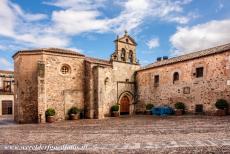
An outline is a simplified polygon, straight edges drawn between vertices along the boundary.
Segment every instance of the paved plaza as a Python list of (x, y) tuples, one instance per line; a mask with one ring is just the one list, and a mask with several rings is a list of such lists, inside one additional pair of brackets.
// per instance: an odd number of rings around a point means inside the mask
[[(77, 152), (82, 153), (145, 153), (222, 153), (230, 153), (230, 117), (228, 116), (223, 117), (207, 116), (194, 115), (190, 116), (172, 116), (166, 117), (146, 116), (126, 116), (118, 118), (109, 118), (101, 120), (93, 119), (88, 119), (73, 121), (66, 121), (49, 124), (25, 124), (21, 125), (15, 124), (0, 124), (0, 152), (11, 153), (11, 152), (22, 153), (29, 152), (42, 153), (47, 150), (51, 153), (55, 153), (66, 148), (65, 153), (73, 153)], [(29, 150), (25, 148), (30, 146), (35, 147)], [(64, 151), (59, 152), (63, 153)]]

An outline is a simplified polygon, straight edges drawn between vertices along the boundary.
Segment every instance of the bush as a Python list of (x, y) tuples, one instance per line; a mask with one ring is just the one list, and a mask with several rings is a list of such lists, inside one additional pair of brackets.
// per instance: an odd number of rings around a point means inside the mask
[(111, 111), (119, 111), (119, 105), (114, 105), (111, 107)]
[(185, 104), (181, 102), (177, 102), (175, 105), (176, 110), (177, 109), (181, 109), (184, 110), (185, 108)]
[(55, 114), (55, 110), (52, 108), (48, 108), (45, 113), (46, 116), (54, 116)]
[(77, 107), (73, 107), (68, 110), (68, 115), (75, 114), (79, 113), (80, 111)]
[(146, 105), (146, 110), (151, 110), (154, 106), (154, 105), (149, 103), (149, 104)]
[(228, 102), (227, 101), (223, 99), (221, 99), (217, 100), (217, 102), (215, 104), (216, 108), (221, 109), (229, 108), (228, 107)]

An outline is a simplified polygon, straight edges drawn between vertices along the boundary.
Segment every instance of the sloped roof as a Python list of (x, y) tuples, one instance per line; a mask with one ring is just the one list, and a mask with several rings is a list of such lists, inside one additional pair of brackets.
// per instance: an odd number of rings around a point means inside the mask
[(148, 69), (162, 66), (176, 63), (180, 62), (194, 59), (207, 56), (219, 53), (224, 52), (228, 50), (230, 50), (230, 43), (224, 45), (222, 45), (207, 49), (203, 50), (202, 50), (188, 54), (176, 57), (170, 58), (170, 59), (158, 61), (148, 65), (139, 70), (140, 71)]
[(84, 56), (84, 55), (79, 53), (72, 50), (59, 48), (38, 48), (40, 49), (25, 50), (21, 50), (15, 53), (13, 56), (14, 58), (17, 54), (22, 53), (26, 53), (41, 52), (48, 52), (53, 53), (64, 54), (75, 55), (80, 56)]
[(105, 65), (112, 65), (110, 61), (108, 60), (100, 59), (98, 58), (86, 57), (86, 61), (88, 61), (94, 63)]
[(129, 35), (127, 35), (129, 34), (125, 35), (122, 37), (115, 40), (113, 41), (119, 41), (126, 37), (128, 37), (136, 46), (137, 44), (133, 38)]
[(14, 74), (14, 71), (4, 70), (0, 70), (0, 73), (5, 74)]

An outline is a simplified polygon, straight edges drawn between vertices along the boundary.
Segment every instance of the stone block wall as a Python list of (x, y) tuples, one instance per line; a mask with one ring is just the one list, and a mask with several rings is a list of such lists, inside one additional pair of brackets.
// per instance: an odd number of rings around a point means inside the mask
[[(139, 104), (143, 104), (152, 103), (157, 106), (160, 105), (168, 105), (174, 107), (175, 102), (184, 102), (188, 111), (194, 112), (196, 104), (202, 104), (205, 112), (214, 112), (216, 108), (215, 109), (215, 104), (216, 100), (222, 98), (228, 100), (230, 103), (230, 87), (229, 83), (230, 77), (230, 52), (224, 52), (222, 53), (213, 55), (199, 58), (191, 60), (163, 66), (140, 71), (138, 71), (137, 76), (138, 94), (138, 98)], [(204, 67), (204, 76), (200, 78), (195, 78), (194, 73), (197, 67)], [(154, 78), (155, 74), (160, 76), (159, 86), (154, 86)], [(179, 75), (179, 81), (173, 83), (173, 73), (178, 71)]]
[(15, 75), (14, 76), (15, 80), (14, 95), (15, 99), (14, 108), (14, 118), (16, 122), (21, 123), (33, 123), (37, 122), (38, 118), (38, 92), (37, 71), (37, 61), (41, 61), (42, 59), (42, 55), (40, 54), (35, 55), (29, 54), (24, 54), (23, 56), (21, 55), (17, 55), (14, 59), (14, 71)]
[[(84, 59), (85, 58), (71, 55), (66, 55), (44, 54), (42, 62), (44, 63), (45, 67), (45, 73), (44, 78), (39, 78), (41, 82), (39, 86), (45, 90), (39, 92), (39, 96), (43, 97), (39, 103), (41, 104), (40, 109), (41, 109), (39, 114), (42, 114), (42, 121), (44, 121), (46, 109), (50, 108), (54, 108), (56, 112), (55, 116), (56, 120), (63, 120), (68, 118), (68, 110), (72, 107), (76, 107), (82, 110), (84, 109), (84, 82), (85, 78), (84, 73)], [(70, 73), (62, 74), (61, 69), (65, 65), (70, 68)]]
[[(135, 93), (134, 79), (134, 75), (135, 71), (139, 69), (141, 67), (139, 65), (135, 65), (127, 63), (119, 62), (112, 62), (111, 66), (105, 65), (100, 65), (86, 61), (85, 67), (86, 73), (85, 78), (86, 80), (85, 85), (86, 89), (85, 94), (85, 99), (86, 117), (89, 118), (103, 118), (107, 116), (110, 116), (110, 110), (111, 106), (116, 104), (119, 103), (119, 98), (123, 92), (129, 92), (133, 94)], [(133, 98), (132, 102), (134, 105), (134, 100)]]

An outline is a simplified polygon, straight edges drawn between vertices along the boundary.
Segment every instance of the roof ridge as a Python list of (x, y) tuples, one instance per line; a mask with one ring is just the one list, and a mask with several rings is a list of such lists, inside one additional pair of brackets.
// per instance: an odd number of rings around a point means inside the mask
[(175, 57), (170, 58), (166, 60), (158, 61), (152, 63), (146, 66), (145, 66), (141, 69), (139, 70), (142, 70), (150, 68), (157, 67), (165, 65), (172, 64), (174, 63), (188, 60), (201, 57), (206, 56), (217, 53), (223, 52), (230, 49), (230, 43), (228, 43), (226, 44), (220, 45), (213, 47), (197, 51), (182, 55)]
[(48, 48), (42, 48), (30, 49), (20, 50), (15, 53), (12, 57), (15, 57), (17, 54), (22, 53), (38, 52), (43, 52), (41, 51), (54, 53), (65, 54), (69, 54), (81, 56), (85, 56), (85, 55), (80, 53), (73, 50), (68, 49), (64, 48), (57, 48), (52, 47)]
[(9, 73), (7, 74), (11, 73), (14, 73), (14, 71), (6, 70), (0, 70), (0, 73)]

